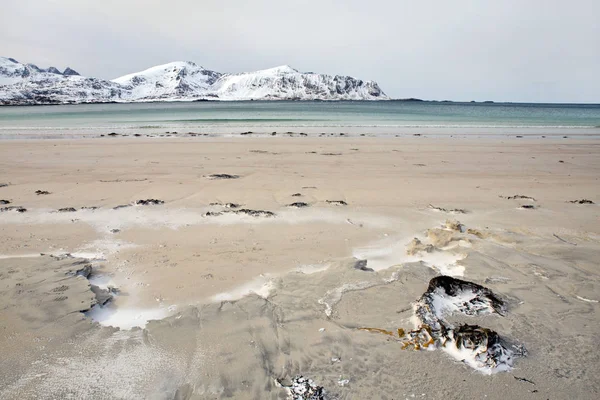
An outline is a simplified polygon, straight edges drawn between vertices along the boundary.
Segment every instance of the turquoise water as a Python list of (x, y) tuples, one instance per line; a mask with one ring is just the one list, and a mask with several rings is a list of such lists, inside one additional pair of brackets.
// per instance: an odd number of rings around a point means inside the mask
[(235, 134), (246, 131), (262, 133), (294, 131), (312, 133), (325, 132), (384, 135), (421, 133), (430, 134), (501, 134), (510, 133), (537, 134), (561, 134), (600, 135), (600, 105), (550, 104), (465, 103), (395, 101), (387, 102), (257, 102), (246, 102), (146, 103), (76, 105), (21, 107), (0, 107), (0, 137), (7, 138), (29, 137), (84, 136), (113, 132), (124, 133), (163, 133), (167, 131), (225, 134)]

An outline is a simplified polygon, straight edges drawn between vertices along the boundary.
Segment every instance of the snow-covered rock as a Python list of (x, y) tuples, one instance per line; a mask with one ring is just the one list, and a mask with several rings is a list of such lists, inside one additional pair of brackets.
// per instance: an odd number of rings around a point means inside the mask
[(375, 82), (361, 80), (346, 76), (335, 76), (312, 73), (302, 73), (288, 66), (283, 66), (249, 73), (227, 74), (208, 70), (191, 62), (175, 62), (154, 67), (109, 81), (100, 79), (83, 77), (69, 67), (62, 73), (54, 67), (42, 69), (32, 64), (22, 64), (13, 59), (0, 57), (0, 104), (52, 104), (102, 102), (192, 101), (199, 100), (387, 100), (388, 98)]

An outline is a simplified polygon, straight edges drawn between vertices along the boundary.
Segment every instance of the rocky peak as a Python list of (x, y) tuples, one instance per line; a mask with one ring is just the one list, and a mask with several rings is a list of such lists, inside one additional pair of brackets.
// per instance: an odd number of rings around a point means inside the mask
[(69, 67), (68, 67), (64, 70), (63, 75), (68, 76), (79, 76), (80, 74), (76, 71), (72, 69)]

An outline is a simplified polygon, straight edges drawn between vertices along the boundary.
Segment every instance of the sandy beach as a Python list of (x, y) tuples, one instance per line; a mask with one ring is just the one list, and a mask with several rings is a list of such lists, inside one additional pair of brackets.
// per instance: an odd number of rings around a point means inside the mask
[[(3, 140), (0, 148), (0, 398), (241, 399), (327, 398), (332, 399), (572, 399), (600, 398), (600, 350), (595, 342), (600, 334), (600, 141), (570, 138), (486, 138), (261, 137), (177, 138), (111, 137), (71, 140)], [(467, 345), (461, 323), (476, 327), (487, 339), (487, 348)], [(316, 395), (300, 397), (293, 392), (305, 383), (297, 377), (309, 378)], [(455, 277), (444, 290), (436, 275)]]

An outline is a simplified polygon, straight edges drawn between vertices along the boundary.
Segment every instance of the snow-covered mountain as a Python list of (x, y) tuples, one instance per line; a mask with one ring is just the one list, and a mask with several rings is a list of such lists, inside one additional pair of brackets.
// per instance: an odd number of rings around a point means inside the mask
[(0, 104), (51, 104), (97, 102), (108, 102), (121, 98), (123, 91), (120, 85), (99, 79), (83, 77), (69, 67), (62, 74), (58, 69), (51, 67), (47, 69), (42, 69), (32, 64), (22, 64), (13, 59), (0, 57)]
[(208, 70), (191, 62), (175, 62), (158, 66), (109, 81), (100, 79), (83, 77), (69, 67), (63, 73), (53, 67), (42, 69), (32, 64), (22, 64), (13, 59), (0, 57), (0, 104), (59, 104), (109, 102), (186, 101), (203, 100), (387, 100), (388, 98), (375, 82), (361, 80), (346, 76), (334, 76), (311, 73), (302, 73), (288, 66), (284, 66), (249, 73), (233, 74), (226, 74)]

